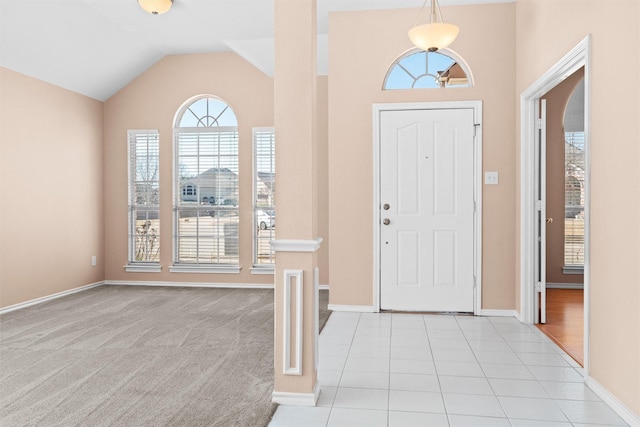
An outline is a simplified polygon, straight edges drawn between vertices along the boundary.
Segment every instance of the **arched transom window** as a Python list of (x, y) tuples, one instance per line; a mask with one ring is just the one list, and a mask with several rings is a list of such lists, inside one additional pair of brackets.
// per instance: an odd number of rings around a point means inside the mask
[(384, 90), (405, 89), (439, 88), (452, 87), (468, 87), (472, 86), (470, 77), (462, 61), (455, 58), (453, 54), (446, 53), (442, 50), (435, 52), (428, 52), (420, 50), (411, 50), (398, 58), (390, 67), (385, 78), (383, 88)]
[(223, 101), (217, 98), (209, 97), (203, 97), (186, 106), (183, 106), (178, 119), (178, 127), (182, 128), (197, 127), (223, 127), (228, 126), (237, 127), (237, 119), (232, 109)]

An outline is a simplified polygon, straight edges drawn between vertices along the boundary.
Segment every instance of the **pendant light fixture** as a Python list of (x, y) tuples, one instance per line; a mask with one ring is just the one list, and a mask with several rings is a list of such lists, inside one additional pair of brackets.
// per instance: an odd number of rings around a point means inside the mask
[(158, 15), (166, 13), (171, 8), (172, 4), (172, 0), (138, 0), (140, 7), (145, 11), (153, 15)]
[(417, 25), (422, 13), (426, 8), (427, 0), (425, 1), (416, 20), (415, 26), (409, 30), (408, 34), (410, 39), (415, 46), (425, 51), (434, 52), (450, 45), (456, 38), (459, 32), (459, 27), (453, 24), (443, 22), (441, 12), (437, 0), (431, 0), (431, 10), (429, 23), (421, 25)]

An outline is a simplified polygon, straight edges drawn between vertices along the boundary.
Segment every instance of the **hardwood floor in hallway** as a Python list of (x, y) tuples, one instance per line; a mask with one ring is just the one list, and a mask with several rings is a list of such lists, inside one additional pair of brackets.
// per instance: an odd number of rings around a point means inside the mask
[(547, 289), (547, 323), (536, 325), (539, 329), (566, 352), (583, 367), (584, 363), (584, 291), (579, 289)]

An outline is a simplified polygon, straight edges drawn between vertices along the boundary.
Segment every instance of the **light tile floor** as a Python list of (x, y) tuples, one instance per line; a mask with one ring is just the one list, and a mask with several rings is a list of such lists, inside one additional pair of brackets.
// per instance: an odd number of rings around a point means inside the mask
[(354, 426), (492, 426), (521, 427), (537, 426), (626, 425), (624, 421), (584, 384), (581, 367), (533, 326), (522, 324), (513, 318), (375, 313), (351, 313), (333, 312), (322, 332), (319, 343), (320, 359), (318, 377), (321, 391), (317, 407), (279, 406), (270, 427)]

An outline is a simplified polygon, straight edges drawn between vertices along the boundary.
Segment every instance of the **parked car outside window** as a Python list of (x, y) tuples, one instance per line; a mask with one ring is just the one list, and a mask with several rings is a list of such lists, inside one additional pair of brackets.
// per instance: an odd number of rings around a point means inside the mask
[(256, 220), (258, 228), (264, 230), (268, 228), (274, 228), (275, 226), (275, 221), (274, 216), (264, 211), (258, 211), (256, 214)]

